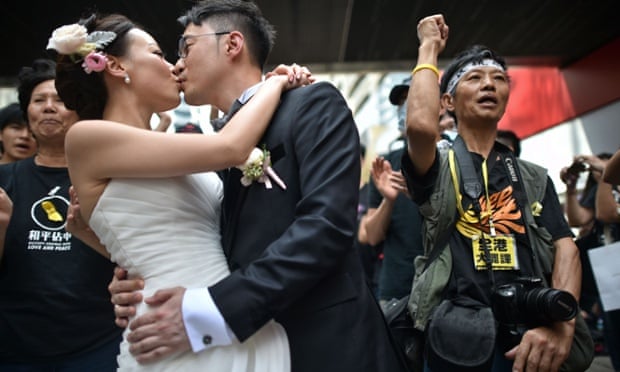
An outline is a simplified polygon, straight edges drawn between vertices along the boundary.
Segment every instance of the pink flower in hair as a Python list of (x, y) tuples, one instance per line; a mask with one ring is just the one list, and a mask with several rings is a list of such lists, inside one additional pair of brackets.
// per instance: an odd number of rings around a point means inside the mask
[(107, 59), (106, 55), (100, 52), (92, 51), (85, 57), (82, 66), (87, 74), (89, 74), (94, 71), (99, 72), (103, 71), (106, 67)]

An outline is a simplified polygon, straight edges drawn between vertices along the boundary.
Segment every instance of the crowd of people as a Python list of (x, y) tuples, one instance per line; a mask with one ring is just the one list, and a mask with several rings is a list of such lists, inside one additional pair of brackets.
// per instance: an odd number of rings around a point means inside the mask
[(20, 113), (28, 122), (29, 131), (36, 141), (37, 155), (0, 166), (0, 185), (12, 202), (12, 216), (3, 226), (3, 242), (0, 271), (0, 310), (2, 317), (0, 324), (0, 370), (13, 370), (50, 364), (73, 370), (93, 368), (103, 370), (114, 368), (121, 332), (113, 323), (114, 315), (107, 288), (114, 265), (93, 251), (82, 241), (65, 232), (66, 217), (69, 206), (69, 189), (72, 183), (69, 175), (65, 150), (65, 138), (68, 130), (78, 119), (77, 113), (66, 108), (57, 93), (55, 85), (56, 71), (55, 62), (48, 60), (35, 60), (31, 66), (25, 66), (20, 72), (18, 90)]
[(361, 220), (357, 238), (363, 243), (382, 247), (382, 260), (378, 275), (377, 297), (381, 306), (385, 310), (390, 301), (401, 298), (409, 294), (414, 273), (412, 262), (416, 256), (422, 253), (421, 234), (420, 235), (421, 218), (416, 204), (410, 202), (404, 178), (400, 172), (400, 159), (404, 150), (405, 132), (405, 106), (409, 85), (409, 78), (401, 84), (394, 86), (390, 92), (389, 101), (397, 107), (400, 136), (390, 145), (391, 151), (372, 162), (371, 172), (372, 178), (369, 183), (368, 196), (368, 209), (365, 215)]
[[(497, 129), (511, 91), (505, 60), (487, 47), (476, 45), (458, 54), (441, 75), (436, 64), (450, 37), (447, 21), (439, 14), (420, 19), (418, 60), (408, 79), (393, 87), (388, 98), (397, 111), (400, 135), (392, 150), (373, 159), (369, 184), (359, 181), (364, 152), (350, 108), (339, 91), (329, 82), (316, 82), (307, 67), (283, 64), (263, 76), (264, 65), (274, 43), (274, 29), (253, 1), (207, 0), (194, 4), (179, 20), (183, 28), (176, 63), (167, 62), (156, 39), (140, 25), (121, 14), (92, 14), (51, 31), (47, 48), (55, 58), (35, 60), (19, 72), (18, 101), (0, 110), (0, 371), (43, 370), (79, 371), (198, 370), (274, 372), (299, 371), (516, 371), (584, 371), (592, 361), (595, 347), (585, 319), (603, 318), (606, 346), (618, 370), (618, 312), (602, 308), (586, 250), (620, 240), (620, 154), (579, 155), (560, 175), (568, 190), (563, 207), (545, 168), (520, 159), (520, 140), (513, 132)], [(207, 134), (191, 124), (166, 134), (171, 118), (164, 113), (180, 105), (181, 97), (190, 105), (210, 105), (226, 113)], [(411, 325), (411, 339), (396, 338), (384, 314), (398, 302)], [(578, 197), (577, 177), (588, 171), (587, 186)], [(152, 115), (162, 118), (158, 128), (150, 128)], [(580, 228), (576, 240), (570, 227)]]

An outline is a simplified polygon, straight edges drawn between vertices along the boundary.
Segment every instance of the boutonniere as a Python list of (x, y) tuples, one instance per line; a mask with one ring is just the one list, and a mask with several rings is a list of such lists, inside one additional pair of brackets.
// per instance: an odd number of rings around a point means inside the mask
[(276, 173), (271, 166), (270, 152), (263, 145), (263, 149), (254, 148), (248, 157), (244, 164), (236, 167), (242, 171), (243, 175), (240, 181), (245, 187), (249, 186), (252, 182), (256, 181), (260, 183), (264, 183), (267, 189), (272, 189), (272, 180), (285, 191), (286, 189), (286, 185)]
[(537, 201), (531, 204), (531, 206), (532, 216), (537, 217), (541, 216), (541, 215), (543, 208), (542, 204), (539, 202)]

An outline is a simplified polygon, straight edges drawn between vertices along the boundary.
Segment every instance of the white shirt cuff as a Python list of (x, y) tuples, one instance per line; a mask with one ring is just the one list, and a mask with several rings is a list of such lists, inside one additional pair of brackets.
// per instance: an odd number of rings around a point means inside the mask
[(193, 289), (187, 289), (183, 297), (182, 310), (184, 324), (193, 352), (199, 352), (215, 346), (219, 346), (230, 345), (236, 338), (216, 306), (207, 288), (195, 288)]

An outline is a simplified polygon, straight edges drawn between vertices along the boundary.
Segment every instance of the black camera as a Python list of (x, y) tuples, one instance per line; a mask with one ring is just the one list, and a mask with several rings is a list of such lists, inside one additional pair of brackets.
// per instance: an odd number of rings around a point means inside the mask
[(576, 299), (568, 292), (556, 289), (544, 287), (541, 278), (523, 277), (515, 280), (515, 282), (499, 286), (492, 295), (492, 305), (494, 316), (499, 323), (498, 340), (504, 344), (504, 349), (508, 350), (519, 343), (524, 332), (528, 329), (542, 326), (546, 326), (558, 321), (567, 321), (572, 319), (577, 315), (578, 307)]
[(567, 172), (576, 176), (578, 176), (581, 172), (585, 172), (589, 170), (589, 165), (586, 163), (582, 161), (575, 161), (568, 167)]

